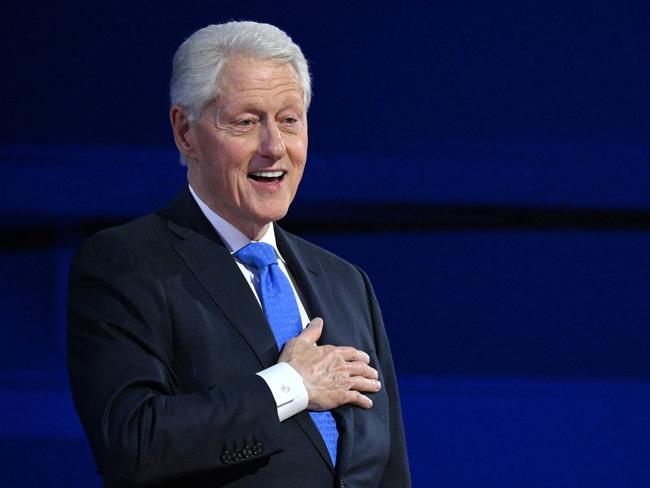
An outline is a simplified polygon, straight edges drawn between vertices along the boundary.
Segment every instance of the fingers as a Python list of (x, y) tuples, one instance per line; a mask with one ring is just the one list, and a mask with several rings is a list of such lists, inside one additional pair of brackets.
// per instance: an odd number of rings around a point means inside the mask
[(305, 341), (311, 344), (316, 343), (319, 339), (322, 333), (323, 325), (323, 321), (321, 317), (316, 317), (310, 321), (310, 322), (297, 338)]
[(378, 379), (378, 374), (377, 370), (360, 361), (348, 363), (346, 368), (349, 375), (352, 377), (358, 376), (374, 380)]
[(372, 407), (373, 403), (371, 399), (357, 391), (349, 391), (346, 395), (345, 401), (342, 403), (355, 405), (364, 408), (368, 409)]
[(338, 406), (347, 404), (356, 406), (367, 409), (371, 408), (373, 405), (373, 401), (367, 396), (357, 391), (351, 390), (347, 391), (342, 391), (337, 395), (335, 400), (327, 401), (321, 404), (316, 398), (313, 402), (311, 398), (307, 409), (314, 411), (319, 411), (330, 410)]
[(351, 377), (350, 380), (350, 390), (360, 392), (377, 393), (381, 388), (381, 383), (377, 380), (360, 377)]
[[(344, 361), (360, 361), (369, 364), (370, 358), (368, 354), (363, 351), (351, 347), (339, 346), (325, 346), (326, 350), (339, 355)], [(310, 344), (315, 344), (320, 338), (324, 326), (323, 319), (319, 317), (314, 317), (300, 335), (295, 338)]]
[(309, 396), (309, 410), (329, 410), (345, 404), (349, 404), (364, 408), (372, 408), (373, 402), (366, 394), (381, 391), (378, 371), (370, 366), (370, 356), (365, 352), (353, 347), (326, 345), (314, 347), (320, 338), (323, 330), (323, 319), (319, 317), (313, 319), (300, 335), (287, 342), (278, 361), (286, 361), (301, 375)]
[(339, 346), (335, 349), (338, 354), (346, 361), (360, 361), (366, 364), (369, 364), (370, 358), (368, 354), (363, 351), (350, 347)]
[(324, 323), (322, 318), (320, 317), (314, 317), (310, 322), (307, 327), (313, 326), (317, 326), (322, 328), (323, 324)]

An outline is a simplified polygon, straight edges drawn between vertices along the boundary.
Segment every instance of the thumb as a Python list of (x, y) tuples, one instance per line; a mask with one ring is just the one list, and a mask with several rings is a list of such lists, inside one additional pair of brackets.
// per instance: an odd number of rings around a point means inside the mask
[(323, 319), (319, 317), (314, 317), (300, 335), (301, 338), (310, 343), (316, 343), (320, 337), (322, 332), (323, 326)]

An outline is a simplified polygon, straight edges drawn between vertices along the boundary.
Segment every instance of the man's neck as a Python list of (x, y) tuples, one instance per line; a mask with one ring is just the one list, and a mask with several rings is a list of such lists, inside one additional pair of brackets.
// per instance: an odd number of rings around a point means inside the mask
[(258, 241), (266, 237), (269, 240), (275, 245), (275, 239), (273, 235), (267, 236), (273, 233), (272, 223), (268, 223), (262, 226), (251, 225), (250, 228), (243, 228), (239, 225), (236, 225), (212, 207), (189, 185), (190, 192), (203, 213), (215, 229), (232, 253), (245, 245), (251, 240)]

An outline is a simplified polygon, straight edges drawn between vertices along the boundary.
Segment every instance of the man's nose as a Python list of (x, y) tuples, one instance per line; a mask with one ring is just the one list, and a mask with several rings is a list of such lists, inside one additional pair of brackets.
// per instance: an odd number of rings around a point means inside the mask
[(267, 157), (276, 161), (282, 158), (286, 153), (286, 149), (282, 134), (278, 126), (275, 121), (269, 121), (263, 124), (263, 128), (260, 135), (259, 151), (260, 155)]

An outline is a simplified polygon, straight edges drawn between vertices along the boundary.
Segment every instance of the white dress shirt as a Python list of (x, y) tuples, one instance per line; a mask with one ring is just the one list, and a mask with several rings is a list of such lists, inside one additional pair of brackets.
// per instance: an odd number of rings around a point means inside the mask
[[(287, 363), (281, 362), (257, 373), (266, 382), (272, 393), (276, 403), (279, 420), (282, 421), (306, 409), (308, 404), (308, 394), (300, 374)], [(203, 213), (210, 222), (224, 242), (231, 254), (233, 255), (239, 250), (249, 244), (252, 241), (230, 223), (218, 215), (203, 202), (194, 191), (190, 185), (189, 190)], [(293, 278), (286, 267), (286, 263), (277, 248), (273, 223), (258, 241), (271, 245), (275, 251), (279, 267), (288, 278), (297, 303), (303, 328), (310, 322), (305, 309), (302, 300)], [(248, 283), (258, 302), (262, 306), (257, 287), (259, 286), (259, 277), (241, 262), (233, 256), (242, 274)]]

